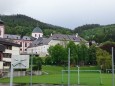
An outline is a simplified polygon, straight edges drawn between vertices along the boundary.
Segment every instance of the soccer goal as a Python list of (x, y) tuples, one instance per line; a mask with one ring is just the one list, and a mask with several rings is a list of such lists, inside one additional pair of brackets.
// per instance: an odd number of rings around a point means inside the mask
[[(96, 86), (100, 86), (98, 85), (102, 84), (101, 71), (102, 70), (70, 70), (70, 84), (78, 84), (83, 85)], [(68, 83), (68, 70), (62, 70), (62, 84), (64, 84)]]
[[(106, 69), (106, 73), (112, 73), (112, 69)], [(115, 73), (115, 68), (114, 71)]]

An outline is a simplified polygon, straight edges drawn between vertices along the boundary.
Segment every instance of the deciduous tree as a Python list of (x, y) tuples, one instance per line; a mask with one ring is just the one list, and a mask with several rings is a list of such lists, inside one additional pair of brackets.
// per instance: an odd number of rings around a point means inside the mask
[(98, 49), (96, 53), (97, 61), (97, 63), (102, 70), (104, 71), (109, 68), (111, 68), (111, 56), (107, 51), (100, 49)]

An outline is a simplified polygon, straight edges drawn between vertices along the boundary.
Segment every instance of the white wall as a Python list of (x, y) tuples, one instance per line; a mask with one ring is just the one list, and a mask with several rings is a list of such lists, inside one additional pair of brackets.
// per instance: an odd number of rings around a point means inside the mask
[[(43, 46), (31, 47), (33, 48), (28, 48), (27, 51), (28, 54), (33, 54), (31, 53), (36, 54), (37, 54), (41, 57), (47, 56), (45, 55), (48, 54), (47, 48), (48, 50), (49, 46), (50, 45), (41, 45)], [(33, 53), (32, 51), (33, 49)]]
[[(51, 46), (56, 46), (54, 45), (58, 44), (65, 46), (68, 42), (69, 44), (69, 41), (64, 41), (56, 40), (52, 40), (48, 43), (50, 47)], [(80, 43), (78, 42), (74, 42), (76, 45)]]
[(81, 43), (79, 42), (73, 42), (77, 45)]
[(3, 61), (7, 62), (11, 62), (11, 58), (7, 58), (3, 57)]
[[(36, 33), (32, 33), (32, 37), (39, 39), (37, 38), (42, 37), (43, 37), (43, 33)], [(36, 34), (36, 36), (34, 35)]]
[[(10, 53), (12, 55), (20, 55), (20, 47), (18, 47), (12, 46), (12, 50), (6, 49), (5, 50), (3, 53)], [(3, 61), (10, 62), (11, 62), (11, 58), (5, 57), (3, 57)]]
[(0, 61), (0, 69), (3, 69), (3, 63), (4, 62)]
[(56, 46), (54, 45), (59, 44), (62, 43), (58, 40), (52, 40), (47, 44), (50, 46)]
[(13, 55), (19, 55), (20, 53), (19, 54), (20, 48), (21, 47), (18, 47), (12, 46), (12, 50), (6, 49), (5, 50), (3, 53), (9, 53)]
[(1, 34), (0, 37), (3, 38), (5, 30), (4, 32), (4, 26), (5, 25), (1, 26), (0, 27)]
[(12, 46), (12, 55), (20, 55), (20, 47), (18, 47)]

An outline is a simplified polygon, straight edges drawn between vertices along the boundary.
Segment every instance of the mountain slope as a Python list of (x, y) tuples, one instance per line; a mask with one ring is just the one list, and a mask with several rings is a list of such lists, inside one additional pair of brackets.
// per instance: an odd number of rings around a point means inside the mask
[[(82, 30), (79, 30), (78, 27), (76, 32), (78, 32), (80, 36), (86, 39), (87, 40), (94, 40), (99, 43), (101, 43), (109, 40), (110, 41), (115, 41), (115, 24), (110, 24), (112, 25), (106, 25), (104, 26), (100, 25), (102, 26), (97, 26), (93, 28), (87, 29), (83, 29), (82, 27)], [(80, 27), (80, 29), (81, 29), (81, 28)]]
[(27, 16), (19, 14), (15, 15), (0, 15), (1, 20), (4, 21), (5, 25), (5, 32), (8, 34), (20, 34), (21, 35), (23, 31), (23, 35), (31, 35), (32, 30), (37, 26), (38, 26), (42, 29), (45, 36), (48, 36), (52, 33), (59, 33), (68, 34), (72, 34), (72, 30), (65, 28), (57, 26), (56, 26), (49, 24), (44, 23), (39, 21)]

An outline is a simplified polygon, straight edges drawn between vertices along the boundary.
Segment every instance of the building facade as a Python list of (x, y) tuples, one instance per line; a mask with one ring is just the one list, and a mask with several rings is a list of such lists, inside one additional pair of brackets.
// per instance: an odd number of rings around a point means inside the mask
[(34, 28), (34, 30), (32, 32), (32, 37), (36, 38), (37, 39), (41, 37), (43, 37), (43, 33), (41, 29), (38, 27)]
[(34, 54), (36, 54), (40, 56), (40, 57), (44, 57), (48, 55), (48, 50), (50, 46), (56, 46), (54, 45), (59, 44), (65, 47), (67, 44), (68, 43), (70, 42), (68, 41), (73, 41), (76, 45), (80, 43), (82, 41), (84, 41), (86, 43), (88, 42), (79, 36), (77, 35), (79, 34), (74, 35), (70, 35), (58, 34), (54, 34), (52, 35), (48, 38), (45, 38), (41, 37), (33, 41), (31, 45), (27, 48), (27, 53), (31, 53), (31, 51), (33, 50), (32, 54), (33, 53)]
[(5, 70), (10, 68), (11, 62), (11, 56), (14, 55), (20, 55), (20, 48), (21, 46), (20, 45), (9, 41), (2, 38), (0, 38), (0, 73), (1, 73)]

